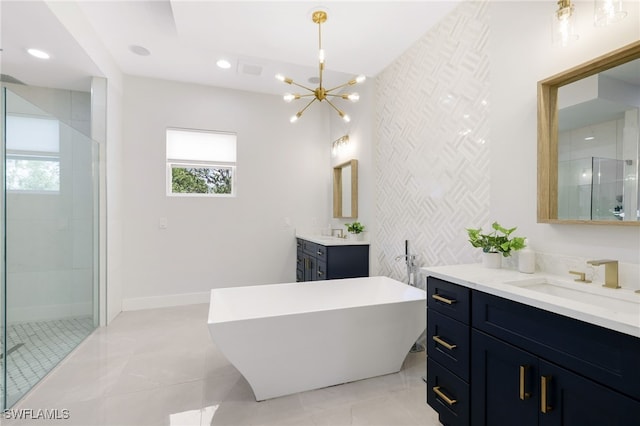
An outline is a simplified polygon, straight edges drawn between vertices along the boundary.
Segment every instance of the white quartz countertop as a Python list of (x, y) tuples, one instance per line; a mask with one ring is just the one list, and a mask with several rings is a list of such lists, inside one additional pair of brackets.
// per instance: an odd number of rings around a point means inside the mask
[[(427, 276), (432, 276), (473, 289), (548, 311), (596, 325), (640, 338), (640, 294), (636, 294), (630, 289), (613, 289), (603, 288), (601, 283), (586, 284), (573, 282), (572, 278), (554, 276), (543, 273), (525, 274), (514, 270), (485, 268), (480, 264), (467, 264), (431, 267), (424, 267), (420, 270)], [(596, 295), (600, 294), (601, 300), (605, 299), (609, 306), (604, 303), (591, 303), (544, 293), (518, 286), (517, 282), (524, 282), (539, 279), (561, 280), (571, 286), (575, 285), (576, 290), (586, 289)], [(624, 304), (624, 309), (616, 309), (616, 303)], [(609, 295), (614, 298), (610, 300)]]
[(344, 238), (340, 238), (331, 236), (313, 235), (300, 233), (296, 233), (296, 238), (302, 239), (318, 244), (325, 246), (337, 246), (360, 245), (370, 245), (369, 241), (364, 240), (360, 241), (354, 239)]

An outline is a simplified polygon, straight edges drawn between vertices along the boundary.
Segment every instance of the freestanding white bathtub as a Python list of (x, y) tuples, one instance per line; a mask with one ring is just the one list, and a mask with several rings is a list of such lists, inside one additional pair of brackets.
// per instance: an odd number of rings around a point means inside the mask
[(398, 372), (410, 348), (426, 327), (426, 293), (422, 290), (386, 277), (361, 278), (212, 289), (208, 322), (211, 337), (219, 349), (247, 380), (254, 392), (257, 401), (391, 373)]

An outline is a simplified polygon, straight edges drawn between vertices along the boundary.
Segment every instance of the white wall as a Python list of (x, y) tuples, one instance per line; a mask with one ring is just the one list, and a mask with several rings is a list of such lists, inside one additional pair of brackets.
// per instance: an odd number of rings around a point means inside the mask
[(421, 265), (438, 265), (479, 261), (479, 252), (468, 244), (464, 227), (487, 227), (495, 220), (509, 227), (518, 226), (517, 235), (528, 236), (533, 250), (550, 254), (540, 260), (546, 265), (555, 257), (572, 257), (564, 263), (584, 267), (584, 258), (610, 257), (625, 262), (637, 271), (640, 260), (640, 227), (631, 227), (540, 224), (536, 223), (537, 81), (640, 39), (640, 18), (637, 2), (628, 2), (629, 17), (614, 27), (596, 28), (591, 25), (592, 2), (577, 2), (576, 8), (581, 19), (577, 28), (582, 37), (576, 44), (562, 49), (551, 44), (551, 15), (556, 6), (554, 2), (469, 1), (461, 4), (377, 77), (375, 178), (377, 230), (373, 246), (379, 263), (377, 272), (404, 280), (404, 266), (392, 260), (406, 238), (414, 241)]
[(634, 264), (640, 263), (640, 227), (630, 227), (536, 224), (536, 129), (537, 81), (558, 73), (640, 39), (639, 2), (625, 2), (630, 13), (624, 21), (609, 27), (593, 27), (590, 15), (593, 9), (593, 2), (576, 2), (579, 20), (576, 29), (581, 37), (577, 42), (564, 48), (551, 45), (550, 16), (554, 7), (553, 2), (532, 2), (491, 2), (489, 13), (491, 26), (490, 37), (490, 65), (492, 108), (491, 119), (491, 192), (490, 217), (506, 224), (518, 227), (518, 232), (529, 237), (532, 247), (539, 251), (591, 258), (607, 257)]
[(122, 311), (123, 283), (123, 253), (124, 249), (123, 232), (124, 223), (123, 208), (123, 174), (122, 105), (122, 73), (98, 37), (76, 2), (46, 1), (47, 5), (103, 73), (102, 77), (107, 79), (106, 143), (101, 144), (101, 156), (100, 160), (102, 179), (101, 183), (100, 218), (100, 233), (101, 255), (100, 269), (101, 305), (101, 324), (104, 325), (114, 319)]
[(489, 90), (489, 66), (487, 5), (483, 2), (468, 2), (462, 4), (430, 30), (376, 78), (375, 153), (376, 230), (372, 247), (378, 268), (375, 272), (405, 281), (407, 276), (405, 262), (395, 261), (396, 256), (404, 253), (404, 241), (409, 240), (410, 252), (417, 255), (419, 265), (436, 265), (474, 262), (481, 257), (467, 242), (466, 228), (485, 225), (489, 218), (490, 166), (492, 141), (488, 138), (491, 107), (491, 94)]
[[(124, 88), (124, 180), (125, 184), (124, 213), (124, 310), (131, 309), (208, 301), (208, 290), (220, 287), (295, 281), (295, 229), (324, 226), (331, 206), (328, 190), (331, 183), (329, 124), (326, 109), (318, 106), (309, 109), (295, 125), (288, 123), (293, 107), (281, 101), (281, 97), (212, 87), (127, 76)], [(165, 131), (167, 127), (219, 130), (238, 133), (237, 198), (193, 197), (167, 197), (166, 188)], [(167, 222), (167, 229), (159, 229), (160, 220)]]

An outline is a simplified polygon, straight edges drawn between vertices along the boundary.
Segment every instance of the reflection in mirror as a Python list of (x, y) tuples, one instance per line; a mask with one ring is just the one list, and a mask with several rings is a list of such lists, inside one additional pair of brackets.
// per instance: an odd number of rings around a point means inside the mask
[(358, 177), (357, 160), (351, 160), (334, 167), (333, 186), (333, 218), (357, 218), (358, 212)]
[(538, 222), (640, 224), (640, 192), (638, 176), (638, 164), (640, 157), (640, 43), (636, 43), (539, 83), (538, 126)]
[(352, 173), (351, 166), (350, 164), (342, 168), (341, 172), (342, 176), (341, 180), (342, 184), (342, 215), (346, 217), (351, 217), (351, 198), (352, 194), (351, 185), (351, 175)]

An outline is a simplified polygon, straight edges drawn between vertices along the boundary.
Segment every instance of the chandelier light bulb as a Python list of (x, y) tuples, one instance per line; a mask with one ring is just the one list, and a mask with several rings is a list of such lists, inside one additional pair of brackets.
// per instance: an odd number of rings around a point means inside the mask
[(351, 120), (350, 116), (347, 114), (342, 113), (341, 115), (340, 115), (343, 120), (345, 123), (349, 123)]
[(359, 99), (359, 94), (357, 93), (351, 93), (347, 95), (347, 99), (351, 101), (352, 102), (357, 102)]
[(290, 123), (294, 123), (298, 120), (301, 115), (300, 111), (299, 113), (298, 113), (294, 115), (290, 118)]
[(324, 49), (320, 49), (319, 52), (319, 62), (322, 64), (324, 64), (325, 60), (325, 51)]
[(357, 76), (356, 79), (356, 83), (358, 83), (358, 84), (362, 83), (366, 80), (366, 76), (361, 74), (362, 75)]
[(296, 99), (296, 95), (289, 93), (285, 93), (283, 97), (284, 101), (288, 103), (289, 103), (295, 99)]

